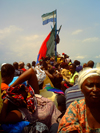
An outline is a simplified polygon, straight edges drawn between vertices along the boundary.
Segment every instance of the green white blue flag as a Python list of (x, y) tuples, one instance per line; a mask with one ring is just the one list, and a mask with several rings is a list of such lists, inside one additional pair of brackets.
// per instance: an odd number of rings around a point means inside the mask
[(44, 25), (50, 22), (56, 22), (56, 11), (56, 10), (49, 13), (48, 13), (42, 15), (43, 25)]

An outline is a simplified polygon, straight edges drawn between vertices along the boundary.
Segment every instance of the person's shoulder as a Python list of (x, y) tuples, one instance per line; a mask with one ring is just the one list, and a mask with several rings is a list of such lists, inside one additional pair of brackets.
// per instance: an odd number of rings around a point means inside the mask
[(83, 68), (81, 65), (78, 67)]
[(76, 69), (77, 72), (79, 73), (82, 69), (84, 67), (80, 66), (77, 66)]
[(7, 90), (9, 87), (6, 83), (1, 83), (1, 90)]
[(78, 99), (82, 98), (80, 99), (84, 98), (84, 95), (81, 91), (81, 90), (78, 85), (75, 85), (71, 87), (67, 89), (66, 88), (65, 95), (67, 102), (69, 102), (67, 101), (71, 102), (75, 100)]
[(78, 75), (79, 74), (76, 70), (75, 73), (75, 75)]
[(75, 104), (80, 105), (80, 106), (85, 104), (85, 99), (84, 98), (82, 99), (78, 99), (72, 102), (73, 106)]
[(68, 107), (73, 101), (78, 100), (77, 102), (80, 100), (78, 99), (83, 99), (84, 98), (84, 94), (82, 93), (80, 87), (79, 89), (78, 85), (74, 85), (76, 86), (71, 87), (67, 89), (66, 89), (65, 93), (66, 103), (66, 108), (68, 108)]
[(80, 106), (80, 107), (84, 105), (85, 105), (85, 99), (84, 98), (82, 99), (78, 99), (72, 102), (71, 104), (74, 106)]
[(79, 85), (73, 85), (73, 86), (68, 88), (68, 89), (65, 90), (65, 95), (66, 93), (75, 92), (75, 90), (80, 90), (81, 91), (78, 86)]

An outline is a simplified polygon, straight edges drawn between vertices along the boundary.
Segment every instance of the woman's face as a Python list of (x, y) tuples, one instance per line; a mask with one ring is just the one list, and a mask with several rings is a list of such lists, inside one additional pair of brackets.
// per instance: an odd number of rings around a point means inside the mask
[(100, 76), (90, 76), (92, 77), (88, 77), (83, 83), (81, 87), (81, 89), (84, 94), (86, 100), (92, 102), (100, 102)]
[(74, 74), (75, 73), (75, 69), (76, 69), (73, 65), (69, 65), (69, 71)]

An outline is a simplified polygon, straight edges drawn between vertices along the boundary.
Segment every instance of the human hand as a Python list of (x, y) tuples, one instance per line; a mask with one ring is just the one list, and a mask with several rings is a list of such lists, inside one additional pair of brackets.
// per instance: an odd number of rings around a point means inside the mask
[(7, 99), (6, 99), (2, 102), (7, 105), (8, 105), (9, 100)]

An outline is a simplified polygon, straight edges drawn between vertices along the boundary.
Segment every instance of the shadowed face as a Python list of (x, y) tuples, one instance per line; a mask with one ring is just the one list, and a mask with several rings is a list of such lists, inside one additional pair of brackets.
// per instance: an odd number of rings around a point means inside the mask
[(69, 71), (73, 74), (74, 74), (76, 69), (73, 65), (69, 65)]
[(96, 103), (100, 102), (100, 76), (90, 76), (92, 77), (88, 77), (83, 83), (81, 89), (84, 94), (86, 101), (91, 102), (89, 103), (93, 102), (91, 103)]

